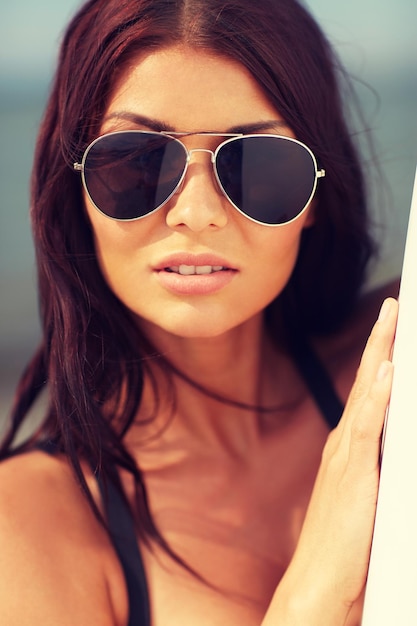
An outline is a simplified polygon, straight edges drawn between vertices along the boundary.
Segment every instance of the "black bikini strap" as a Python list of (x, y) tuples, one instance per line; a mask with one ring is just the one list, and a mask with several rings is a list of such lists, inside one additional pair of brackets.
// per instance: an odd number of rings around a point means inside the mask
[(120, 560), (125, 576), (128, 593), (130, 614), (129, 619), (129, 626), (150, 626), (150, 611), (146, 579), (141, 555), (139, 549), (132, 515), (117, 488), (109, 480), (105, 486), (99, 478), (98, 482), (107, 514), (107, 519), (114, 546)]
[(328, 373), (320, 360), (311, 347), (310, 343), (304, 339), (299, 337), (292, 341), (291, 349), (295, 363), (298, 369), (330, 428), (336, 427), (344, 410), (344, 406), (336, 392), (332, 381)]
[[(124, 572), (128, 593), (130, 614), (128, 626), (150, 626), (150, 611), (148, 593), (142, 559), (139, 549), (132, 515), (128, 508), (119, 491), (111, 481), (107, 481), (105, 486), (101, 479), (97, 478), (98, 483), (106, 513), (107, 522), (113, 543)], [(36, 448), (52, 456), (57, 454), (59, 450), (55, 442), (50, 439), (37, 444)]]

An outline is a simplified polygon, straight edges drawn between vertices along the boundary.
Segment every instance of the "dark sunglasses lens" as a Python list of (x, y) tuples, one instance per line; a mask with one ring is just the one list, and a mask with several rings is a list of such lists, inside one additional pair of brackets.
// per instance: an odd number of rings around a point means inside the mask
[(264, 224), (276, 225), (286, 223), (297, 217), (310, 201), (315, 187), (316, 175), (316, 168), (311, 154), (305, 147), (297, 142), (278, 137), (260, 136), (238, 138), (227, 143), (220, 148), (217, 158), (217, 172), (221, 185), (233, 204), (249, 217)]
[(87, 190), (92, 200), (99, 210), (111, 217), (122, 220), (134, 219), (145, 216), (163, 204), (172, 195), (182, 176), (186, 161), (186, 152), (181, 143), (172, 138), (156, 133), (122, 132), (103, 136), (93, 143), (89, 150), (84, 163), (84, 177)]

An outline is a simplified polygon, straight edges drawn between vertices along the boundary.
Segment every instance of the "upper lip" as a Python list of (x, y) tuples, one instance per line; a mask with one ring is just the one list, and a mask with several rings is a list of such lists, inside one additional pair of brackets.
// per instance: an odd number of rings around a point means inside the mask
[(192, 266), (220, 266), (224, 268), (233, 270), (237, 269), (231, 265), (230, 262), (222, 257), (212, 253), (205, 253), (195, 254), (183, 252), (175, 253), (166, 257), (154, 266), (154, 271), (161, 271), (167, 268), (183, 265)]

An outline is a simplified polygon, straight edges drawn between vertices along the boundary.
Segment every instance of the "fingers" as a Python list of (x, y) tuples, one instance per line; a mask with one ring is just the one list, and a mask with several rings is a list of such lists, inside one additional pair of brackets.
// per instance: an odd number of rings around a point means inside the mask
[(390, 368), (390, 364), (384, 362), (390, 361), (398, 312), (398, 304), (396, 300), (392, 298), (388, 298), (384, 302), (381, 308), (379, 316), (373, 328), (366, 345), (352, 390), (347, 403), (347, 415), (351, 415), (360, 410), (362, 405), (368, 398), (370, 393), (375, 398), (383, 387), (384, 374)]
[(344, 416), (343, 431), (349, 430), (349, 460), (353, 467), (360, 467), (365, 471), (364, 463), (366, 459), (366, 468), (370, 471), (374, 471), (379, 462), (379, 443), (391, 391), (393, 372), (393, 366), (390, 360), (394, 338), (398, 309), (397, 301), (389, 297), (382, 305), (379, 317), (373, 328), (364, 351), (353, 388), (349, 397)]
[(376, 375), (375, 379), (371, 385), (367, 394), (361, 405), (360, 411), (356, 413), (351, 423), (351, 434), (349, 454), (349, 463), (354, 467), (361, 467), (358, 461), (366, 459), (366, 468), (372, 472), (378, 467), (380, 450), (379, 444), (391, 391), (393, 372), (393, 364), (389, 361), (382, 361)]

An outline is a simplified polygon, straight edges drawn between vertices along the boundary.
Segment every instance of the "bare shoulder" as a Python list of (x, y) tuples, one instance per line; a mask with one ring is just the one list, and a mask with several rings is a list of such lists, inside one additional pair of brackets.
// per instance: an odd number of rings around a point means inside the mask
[(116, 626), (124, 623), (124, 614), (117, 607), (111, 589), (123, 589), (116, 559), (106, 532), (95, 517), (65, 460), (36, 451), (14, 457), (0, 464), (0, 551), (3, 574), (0, 578), (0, 603), (3, 622), (24, 626), (38, 622), (45, 626), (83, 624)]
[(394, 281), (365, 293), (358, 303), (352, 315), (342, 329), (333, 335), (321, 338), (315, 342), (316, 348), (334, 381), (341, 397), (346, 399), (354, 380), (363, 350), (372, 328), (378, 316), (380, 308), (384, 300), (389, 297), (397, 298), (399, 290), (399, 281)]

